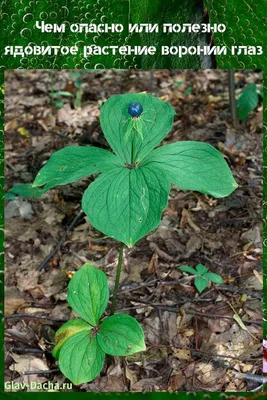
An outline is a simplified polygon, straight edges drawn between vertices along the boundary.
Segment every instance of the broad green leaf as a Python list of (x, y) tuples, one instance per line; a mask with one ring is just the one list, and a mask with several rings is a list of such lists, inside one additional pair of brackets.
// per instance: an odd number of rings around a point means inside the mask
[(158, 226), (161, 218), (161, 214), (167, 205), (170, 187), (165, 177), (156, 164), (153, 168), (148, 165), (142, 168), (131, 169), (125, 168), (115, 168), (110, 171), (103, 174), (94, 181), (84, 193), (82, 201), (82, 208), (87, 215), (92, 225), (103, 233), (120, 241), (131, 247), (140, 239)]
[(89, 146), (82, 147), (80, 146), (68, 146), (56, 152), (52, 155), (47, 163), (39, 172), (33, 184), (33, 187), (37, 187), (44, 186), (44, 192), (58, 185), (64, 185), (75, 181), (89, 175), (103, 172), (109, 170), (110, 166), (118, 162), (116, 156), (110, 152), (100, 148)]
[(91, 381), (99, 374), (103, 367), (105, 355), (103, 351), (97, 343), (96, 337), (92, 337), (91, 333), (87, 331), (81, 331), (69, 339), (65, 343), (60, 351), (59, 360), (59, 367), (61, 371), (73, 384), (77, 385)]
[(143, 123), (142, 130), (142, 135), (136, 135), (136, 149), (137, 161), (141, 160), (148, 153), (157, 145), (158, 145), (171, 129), (175, 112), (171, 105), (145, 93), (139, 94), (132, 94), (116, 95), (109, 98), (104, 104), (101, 109), (100, 116), (101, 127), (108, 142), (115, 153), (120, 157), (123, 162), (130, 164), (132, 151), (132, 138), (127, 138), (127, 129), (131, 119), (127, 109), (132, 102), (139, 102), (143, 108), (143, 112), (140, 117)]
[(186, 272), (190, 274), (196, 275), (197, 273), (197, 271), (193, 268), (189, 266), (183, 266), (179, 267), (180, 270)]
[(220, 275), (210, 272), (208, 272), (204, 274), (203, 277), (214, 283), (219, 284), (223, 283), (224, 280), (223, 279)]
[[(22, 197), (26, 197), (37, 198), (41, 197), (42, 195), (45, 191), (44, 189), (36, 188), (38, 187), (33, 187), (32, 184), (16, 184), (10, 189), (5, 197), (6, 200), (12, 199), (17, 195)], [(8, 196), (9, 194), (10, 196), (10, 197)]]
[(196, 269), (198, 273), (198, 274), (202, 275), (208, 271), (208, 268), (201, 264), (198, 264), (196, 267)]
[(237, 113), (240, 119), (243, 121), (247, 118), (248, 114), (258, 105), (258, 95), (256, 85), (255, 83), (251, 83), (244, 89), (243, 90), (241, 95), (237, 101)]
[(227, 196), (235, 190), (238, 186), (233, 177), (230, 169), (220, 152), (210, 145), (205, 143), (193, 141), (183, 141), (163, 146), (153, 151), (140, 165), (149, 165), (153, 170), (156, 166), (166, 173), (166, 180), (184, 190), (193, 190), (212, 195), (215, 197), (223, 197)]
[(77, 314), (91, 325), (96, 326), (100, 318), (104, 312), (108, 303), (109, 293), (107, 278), (103, 272), (94, 267), (89, 264), (85, 264), (82, 268), (75, 273), (68, 286), (68, 294), (67, 299), (70, 306)]
[(142, 329), (138, 322), (132, 317), (126, 314), (116, 314), (103, 320), (100, 326), (100, 330), (97, 334), (97, 341), (99, 345), (105, 353), (114, 356), (125, 356), (133, 354), (142, 351), (146, 350), (144, 339), (144, 334)]
[(200, 293), (208, 286), (208, 282), (207, 279), (204, 278), (200, 276), (198, 276), (194, 279), (194, 283), (197, 289)]
[(59, 328), (55, 336), (55, 346), (53, 349), (52, 353), (55, 358), (58, 359), (60, 351), (65, 342), (71, 338), (73, 336), (82, 331), (87, 331), (89, 336), (89, 331), (93, 328), (88, 323), (78, 318), (69, 321)]

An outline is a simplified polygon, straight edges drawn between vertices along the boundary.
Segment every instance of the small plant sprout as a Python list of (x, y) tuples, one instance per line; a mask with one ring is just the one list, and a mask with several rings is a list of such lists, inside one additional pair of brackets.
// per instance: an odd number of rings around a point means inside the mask
[[(71, 146), (64, 148), (53, 154), (46, 164), (39, 172), (32, 186), (33, 189), (40, 188), (36, 193), (36, 197), (56, 186), (70, 183), (93, 174), (100, 174), (83, 194), (82, 207), (93, 227), (121, 242), (110, 315), (114, 315), (122, 265), (124, 244), (131, 248), (142, 238), (160, 225), (162, 211), (167, 207), (171, 183), (183, 190), (195, 190), (218, 198), (230, 195), (238, 187), (229, 167), (220, 152), (210, 145), (202, 142), (184, 141), (169, 144), (156, 148), (171, 130), (175, 111), (170, 104), (145, 93), (117, 95), (112, 96), (103, 105), (100, 112), (100, 125), (112, 151), (90, 146), (83, 147)], [(111, 323), (120, 317), (115, 316), (103, 321), (99, 331), (108, 324), (110, 333), (99, 334), (97, 322), (104, 310), (107, 300), (103, 302), (105, 306), (94, 320), (86, 318), (80, 311), (88, 312), (88, 302), (84, 301), (82, 287), (85, 292), (92, 283), (84, 280), (76, 294), (72, 293), (73, 299), (83, 299), (79, 310), (81, 318), (90, 324), (90, 334), (83, 330), (67, 341), (59, 355), (61, 371), (74, 382), (80, 382), (91, 379), (102, 369), (104, 352), (115, 355), (115, 351), (109, 352), (108, 348), (111, 344), (110, 338), (114, 337), (113, 347), (122, 341), (113, 335), (116, 330), (116, 323), (111, 327)], [(78, 354), (76, 360), (79, 360), (80, 346), (84, 346), (85, 357), (71, 366), (70, 355)], [(128, 347), (133, 352), (144, 349), (142, 344), (137, 348), (131, 342)], [(90, 344), (84, 345), (84, 337), (90, 338)], [(125, 355), (125, 348), (123, 353), (116, 350), (116, 355)], [(131, 331), (129, 327), (126, 337), (130, 338)], [(22, 188), (16, 188), (17, 193)], [(206, 276), (203, 281), (208, 282)]]
[(220, 284), (223, 283), (223, 278), (219, 275), (215, 273), (209, 272), (207, 267), (201, 264), (198, 264), (195, 269), (189, 266), (183, 266), (179, 267), (180, 270), (187, 273), (191, 274), (195, 276), (194, 282), (195, 286), (200, 293), (205, 290), (205, 288), (210, 284), (208, 283), (212, 282), (216, 284)]
[(70, 381), (76, 385), (91, 381), (99, 374), (102, 369), (104, 364), (105, 354), (116, 356), (128, 356), (146, 349), (142, 328), (134, 318), (126, 314), (116, 314), (110, 317), (107, 317), (100, 321), (101, 316), (105, 311), (109, 297), (109, 292), (107, 278), (103, 272), (86, 263), (81, 269), (77, 271), (71, 279), (68, 288), (68, 293), (67, 300), (72, 309), (81, 317), (70, 320), (66, 323), (57, 331), (55, 341), (55, 346), (52, 353), (55, 358), (59, 360), (59, 367), (61, 371)]

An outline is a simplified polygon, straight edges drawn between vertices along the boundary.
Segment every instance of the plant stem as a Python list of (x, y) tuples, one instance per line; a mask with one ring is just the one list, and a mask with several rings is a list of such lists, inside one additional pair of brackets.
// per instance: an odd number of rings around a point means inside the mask
[(124, 245), (122, 242), (120, 245), (118, 262), (117, 267), (116, 273), (115, 284), (113, 293), (112, 302), (111, 308), (110, 315), (114, 315), (115, 310), (116, 306), (117, 293), (118, 293), (120, 278), (122, 265), (123, 255), (123, 251)]

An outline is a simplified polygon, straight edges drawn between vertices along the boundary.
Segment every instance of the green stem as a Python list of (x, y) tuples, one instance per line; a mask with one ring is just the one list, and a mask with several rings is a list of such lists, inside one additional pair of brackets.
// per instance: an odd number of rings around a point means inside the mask
[(115, 284), (113, 293), (112, 302), (111, 308), (110, 315), (114, 315), (115, 310), (116, 306), (117, 292), (118, 292), (120, 279), (122, 265), (123, 255), (123, 251), (124, 245), (122, 242), (120, 245), (118, 262), (117, 267), (116, 273)]

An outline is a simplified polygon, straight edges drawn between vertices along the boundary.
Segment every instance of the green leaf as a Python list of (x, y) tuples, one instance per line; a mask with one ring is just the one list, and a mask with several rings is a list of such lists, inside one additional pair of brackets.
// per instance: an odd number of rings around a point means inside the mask
[(15, 199), (16, 195), (10, 192), (6, 193), (4, 193), (4, 200), (8, 201), (13, 200)]
[(75, 79), (81, 78), (81, 74), (82, 76), (81, 72), (76, 71), (73, 71), (69, 72), (69, 74), (70, 78), (74, 80)]
[(171, 105), (145, 93), (139, 94), (132, 94), (116, 95), (109, 98), (104, 104), (101, 109), (100, 116), (101, 127), (108, 142), (113, 150), (121, 159), (125, 163), (131, 163), (132, 145), (132, 140), (125, 140), (125, 135), (127, 138), (127, 129), (131, 119), (127, 109), (132, 102), (140, 102), (143, 108), (143, 112), (140, 117), (143, 123), (142, 132), (143, 140), (141, 135), (136, 135), (136, 140), (135, 147), (137, 156), (135, 160), (139, 161), (157, 145), (158, 145), (171, 129), (175, 112)]
[(208, 272), (203, 275), (203, 277), (204, 277), (210, 281), (214, 283), (219, 284), (223, 283), (224, 280), (223, 279), (220, 275), (210, 272)]
[(21, 196), (22, 197), (26, 197), (37, 198), (41, 197), (45, 190), (37, 188), (38, 187), (33, 187), (32, 184), (16, 184), (9, 190), (7, 194), (11, 195), (9, 196), (11, 197), (5, 196), (5, 200), (14, 199), (15, 195)]
[(112, 316), (105, 319), (100, 326), (100, 330), (97, 334), (97, 340), (99, 345), (105, 353), (114, 356), (125, 356), (133, 354), (142, 351), (146, 350), (144, 339), (144, 334), (142, 328), (134, 318), (128, 315), (124, 314), (117, 314)]
[(69, 92), (65, 91), (57, 91), (59, 92), (54, 92), (50, 93), (50, 96), (54, 98), (60, 97), (62, 96), (69, 97), (73, 97), (73, 94)]
[(74, 82), (74, 86), (79, 89), (81, 88), (83, 82), (81, 81), (83, 80), (77, 80)]
[(215, 197), (223, 197), (227, 196), (235, 190), (238, 186), (233, 177), (230, 169), (220, 152), (210, 145), (205, 143), (193, 141), (183, 141), (163, 146), (155, 150), (143, 161), (142, 165), (149, 165), (153, 170), (156, 166), (166, 173), (166, 180), (184, 190), (195, 190), (200, 192), (209, 194)]
[(32, 186), (37, 187), (44, 186), (43, 190), (46, 191), (58, 185), (64, 185), (75, 181), (89, 175), (102, 172), (109, 170), (112, 164), (116, 164), (118, 162), (116, 156), (110, 152), (100, 148), (89, 146), (84, 147), (78, 146), (69, 146), (60, 150), (52, 155), (47, 163), (39, 172)]
[(241, 95), (237, 101), (237, 113), (240, 119), (243, 121), (247, 118), (248, 114), (257, 107), (258, 103), (258, 95), (256, 85), (255, 83), (251, 83), (244, 89), (243, 90)]
[(64, 104), (62, 100), (60, 99), (56, 99), (55, 102), (55, 106), (58, 108), (62, 108)]
[(197, 273), (197, 271), (193, 268), (189, 266), (183, 266), (179, 267), (180, 270), (186, 272), (190, 274), (196, 275)]
[(52, 354), (54, 358), (58, 359), (60, 351), (65, 342), (71, 338), (73, 336), (82, 331), (87, 331), (89, 336), (89, 331), (93, 328), (88, 323), (80, 319), (74, 319), (65, 323), (64, 325), (60, 327), (56, 333), (55, 338), (55, 346), (53, 349)]
[(59, 367), (61, 371), (73, 384), (77, 385), (91, 381), (99, 374), (103, 367), (105, 355), (103, 351), (97, 343), (96, 337), (91, 337), (90, 332), (86, 331), (81, 331), (66, 341), (60, 352), (59, 361)]
[(202, 275), (208, 271), (208, 268), (201, 264), (198, 264), (196, 267), (196, 269), (198, 273), (198, 274)]
[(189, 87), (184, 91), (184, 95), (190, 95), (192, 92), (192, 87)]
[(207, 279), (204, 278), (200, 276), (198, 276), (194, 279), (194, 283), (197, 289), (200, 293), (208, 286), (208, 282)]
[(161, 214), (167, 205), (170, 187), (165, 177), (157, 166), (151, 167), (148, 165), (144, 167), (135, 169), (121, 168), (114, 168), (98, 177), (89, 187), (84, 193), (82, 201), (82, 208), (87, 215), (92, 225), (103, 233), (120, 241), (131, 247), (140, 239), (158, 226), (161, 218)]
[(85, 264), (82, 268), (75, 273), (70, 282), (68, 288), (68, 294), (67, 299), (70, 306), (77, 314), (91, 325), (96, 326), (100, 318), (104, 312), (108, 303), (109, 293), (107, 278), (103, 272), (94, 267), (89, 264)]

